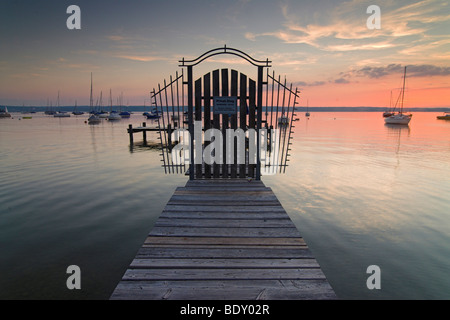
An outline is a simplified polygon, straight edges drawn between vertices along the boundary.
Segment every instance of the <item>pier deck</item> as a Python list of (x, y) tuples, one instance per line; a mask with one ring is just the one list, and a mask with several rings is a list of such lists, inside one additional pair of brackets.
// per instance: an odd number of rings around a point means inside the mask
[(120, 282), (111, 296), (113, 300), (136, 300), (140, 299), (157, 300), (165, 299), (182, 300), (204, 300), (208, 299), (227, 300), (252, 300), (337, 299), (335, 294), (322, 271), (300, 234), (273, 192), (260, 181), (242, 179), (191, 180), (183, 187), (177, 188)]

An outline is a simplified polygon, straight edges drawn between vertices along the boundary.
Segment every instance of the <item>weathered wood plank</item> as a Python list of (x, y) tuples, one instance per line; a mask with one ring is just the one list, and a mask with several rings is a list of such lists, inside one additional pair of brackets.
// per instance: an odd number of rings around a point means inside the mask
[(224, 237), (172, 237), (150, 236), (145, 239), (144, 245), (154, 244), (155, 245), (161, 244), (172, 245), (181, 245), (186, 246), (203, 244), (229, 246), (237, 245), (244, 246), (256, 246), (258, 245), (263, 246), (267, 245), (278, 246), (307, 246), (303, 238), (246, 238), (232, 237), (228, 238)]
[(268, 194), (270, 193), (273, 194), (272, 188), (254, 187), (252, 186), (236, 188), (237, 187), (219, 186), (215, 185), (213, 189), (211, 186), (199, 187), (180, 187), (175, 190), (175, 194), (221, 194), (246, 193), (253, 194), (257, 193)]
[(232, 219), (237, 220), (272, 220), (285, 219), (289, 217), (283, 212), (263, 212), (259, 213), (255, 212), (239, 212), (235, 213), (221, 212), (212, 212), (184, 211), (181, 212), (177, 211), (164, 211), (159, 218), (167, 218), (176, 219), (180, 218), (193, 219), (205, 219), (228, 220)]
[(337, 298), (329, 283), (325, 280), (258, 280), (246, 281), (242, 280), (210, 281), (203, 281), (199, 280), (189, 281), (179, 281), (122, 281), (112, 295), (112, 299), (158, 300), (195, 300), (199, 299), (206, 300), (306, 300), (310, 299), (319, 300), (324, 299), (328, 300)]
[(267, 269), (278, 268), (276, 269), (285, 268), (319, 268), (319, 265), (315, 259), (241, 259), (134, 259), (129, 267), (134, 269), (139, 268), (195, 268), (207, 268), (211, 269), (224, 268), (230, 269), (235, 268), (239, 269), (246, 268)]
[(201, 219), (181, 218), (161, 217), (156, 221), (154, 227), (190, 227), (203, 228), (208, 227), (225, 228), (260, 228), (269, 227), (273, 228), (278, 227), (287, 228), (291, 228), (295, 227), (292, 222), (288, 217), (281, 219), (272, 219), (268, 220), (262, 219), (248, 219), (250, 220), (242, 219), (239, 220), (235, 219), (211, 219), (209, 218)]
[(161, 227), (155, 226), (152, 230), (149, 235), (172, 236), (205, 236), (209, 237), (213, 236), (218, 237), (229, 237), (231, 236), (242, 237), (301, 237), (298, 231), (295, 227), (285, 228), (219, 228), (212, 228), (208, 227), (202, 228), (180, 227)]
[(305, 248), (297, 248), (293, 249), (288, 247), (274, 248), (270, 249), (262, 248), (209, 248), (172, 248), (150, 247), (152, 248), (141, 247), (137, 253), (136, 258), (205, 258), (213, 259), (228, 258), (238, 258), (255, 259), (259, 258), (276, 259), (280, 258), (287, 259), (312, 258), (312, 255), (309, 249)]
[(210, 204), (204, 205), (199, 205), (185, 206), (172, 203), (168, 203), (163, 210), (166, 212), (178, 212), (182, 211), (189, 212), (209, 212), (232, 213), (285, 213), (285, 210), (279, 205), (266, 205), (261, 207), (255, 206), (248, 206), (232, 204), (220, 206), (215, 206)]
[(318, 268), (266, 269), (247, 268), (239, 269), (229, 269), (224, 268), (220, 269), (128, 269), (123, 277), (123, 281), (138, 280), (224, 280), (317, 280), (326, 279), (322, 271)]
[[(253, 206), (251, 207), (258, 206), (262, 207), (265, 206), (271, 206), (278, 205), (280, 204), (278, 200), (277, 201), (271, 200), (243, 200), (239, 201), (227, 200), (222, 200), (221, 202), (221, 206), (229, 206), (236, 205), (236, 204), (240, 206)], [(194, 206), (198, 206), (199, 202), (198, 200), (190, 200), (186, 198), (184, 199), (175, 199), (171, 200), (170, 204), (177, 205)], [(205, 204), (209, 201), (203, 201), (203, 205), (207, 205)], [(210, 201), (213, 201), (218, 202), (218, 200), (210, 199)]]

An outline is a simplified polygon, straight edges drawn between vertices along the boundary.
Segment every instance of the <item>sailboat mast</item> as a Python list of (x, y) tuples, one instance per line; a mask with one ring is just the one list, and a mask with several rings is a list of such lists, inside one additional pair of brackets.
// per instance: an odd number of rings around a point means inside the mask
[(92, 71), (91, 73), (91, 83), (90, 98), (90, 106), (92, 112), (93, 106), (93, 86), (92, 75)]
[(401, 109), (400, 113), (404, 112), (403, 111), (404, 97), (405, 90), (406, 74), (406, 65), (404, 71), (403, 85), (402, 94)]
[(112, 91), (110, 88), (110, 113), (112, 110)]

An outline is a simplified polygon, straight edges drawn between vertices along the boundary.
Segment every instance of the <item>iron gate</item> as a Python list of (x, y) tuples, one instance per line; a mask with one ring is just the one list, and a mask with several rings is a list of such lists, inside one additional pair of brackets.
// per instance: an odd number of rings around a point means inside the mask
[[(300, 91), (287, 86), (286, 79), (282, 82), (280, 76), (276, 80), (275, 73), (269, 74), (270, 60), (256, 60), (242, 51), (225, 47), (211, 50), (193, 60), (181, 60), (179, 66), (188, 70), (185, 74), (184, 69), (167, 83), (166, 80), (150, 93), (158, 115), (157, 122), (161, 142), (162, 160), (166, 173), (187, 173), (191, 179), (232, 178), (254, 178), (258, 180), (265, 174), (285, 173), (292, 142), (292, 131), (296, 120), (295, 108)], [(257, 81), (233, 69), (218, 69), (207, 73), (194, 81), (193, 68), (206, 59), (220, 54), (229, 54), (237, 56), (247, 61), (257, 68)]]

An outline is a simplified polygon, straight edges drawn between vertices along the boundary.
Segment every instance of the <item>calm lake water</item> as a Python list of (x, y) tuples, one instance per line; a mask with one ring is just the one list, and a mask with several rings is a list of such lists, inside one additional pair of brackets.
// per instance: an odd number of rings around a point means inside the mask
[[(450, 121), (436, 120), (436, 113), (415, 113), (409, 127), (386, 126), (380, 113), (337, 113), (313, 113), (308, 121), (300, 112), (300, 121), (296, 123), (293, 148), (286, 174), (263, 177), (264, 183), (273, 189), (308, 244), (338, 296), (343, 299), (450, 299)], [(184, 175), (165, 175), (158, 149), (140, 146), (141, 134), (135, 134), (135, 145), (131, 148), (126, 130), (128, 124), (139, 125), (146, 120), (138, 113), (117, 122), (104, 121), (96, 126), (85, 124), (87, 116), (55, 118), (39, 113), (26, 120), (19, 114), (13, 114), (13, 119), (0, 119), (0, 299), (108, 299), (176, 187), (184, 185), (187, 179)], [(81, 290), (68, 290), (66, 286), (66, 268), (77, 264), (81, 269)], [(375, 264), (381, 269), (381, 290), (368, 290), (366, 268)], [(148, 139), (156, 142), (156, 135), (150, 134)]]

